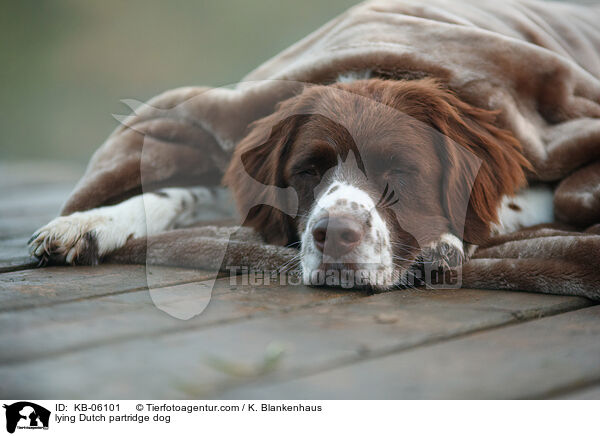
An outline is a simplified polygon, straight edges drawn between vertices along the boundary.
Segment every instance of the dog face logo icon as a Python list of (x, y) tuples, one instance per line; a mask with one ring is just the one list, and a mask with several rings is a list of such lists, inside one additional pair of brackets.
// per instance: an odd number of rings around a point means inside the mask
[(9, 433), (14, 433), (16, 428), (23, 429), (47, 429), (49, 424), (49, 420), (51, 412), (45, 408), (31, 402), (22, 401), (7, 405), (2, 405), (6, 410), (6, 428)]

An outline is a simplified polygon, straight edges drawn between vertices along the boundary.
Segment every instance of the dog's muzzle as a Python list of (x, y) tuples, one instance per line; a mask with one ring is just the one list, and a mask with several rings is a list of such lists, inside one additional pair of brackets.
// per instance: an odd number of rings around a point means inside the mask
[(302, 246), (301, 261), (304, 279), (307, 284), (319, 285), (312, 276), (315, 272), (327, 274), (331, 273), (331, 282), (335, 284), (336, 272), (345, 272), (376, 273), (380, 275), (380, 279), (375, 280), (369, 277), (364, 284), (375, 285), (374, 280), (390, 285), (393, 266), (389, 232), (386, 225), (376, 209), (373, 199), (363, 190), (344, 182), (333, 182), (325, 191), (311, 211), (302, 234)]

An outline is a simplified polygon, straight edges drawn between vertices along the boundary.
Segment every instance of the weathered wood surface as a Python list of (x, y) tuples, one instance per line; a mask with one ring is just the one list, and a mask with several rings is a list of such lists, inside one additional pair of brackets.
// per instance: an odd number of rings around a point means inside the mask
[[(280, 287), (258, 286), (247, 289), (229, 285), (229, 279), (219, 279), (213, 290), (209, 305), (200, 316), (184, 321), (167, 315), (155, 306), (147, 289), (139, 288), (127, 292), (69, 302), (59, 306), (33, 307), (29, 310), (0, 312), (0, 349), (11, 347), (10, 355), (0, 356), (0, 364), (26, 361), (52, 354), (57, 355), (64, 352), (82, 349), (101, 344), (109, 344), (139, 338), (151, 338), (182, 331), (193, 331), (211, 326), (233, 322), (280, 312), (287, 313), (295, 309), (351, 300), (358, 298), (360, 293), (335, 290), (313, 290), (298, 285), (283, 291)], [(184, 296), (168, 294), (173, 287), (160, 288), (169, 298), (182, 300), (192, 304), (196, 298), (192, 293)], [(19, 334), (24, 340), (17, 344), (12, 344), (15, 334)]]
[(206, 272), (173, 268), (153, 268), (148, 272), (144, 266), (108, 265), (93, 267), (35, 269), (24, 246), (29, 234), (57, 214), (79, 171), (43, 164), (0, 165), (0, 361), (0, 396), (6, 398), (251, 398), (534, 398), (597, 398), (600, 384), (600, 307), (582, 298), (511, 292), (471, 290), (438, 291), (412, 290), (371, 295), (358, 291), (273, 285), (251, 286), (230, 281), (228, 277), (218, 279), (206, 311), (186, 322), (172, 317), (156, 307), (147, 288), (147, 272), (152, 274), (150, 282), (159, 289), (163, 305), (195, 305), (202, 294), (195, 294), (195, 285), (213, 275)]
[(552, 398), (561, 399), (584, 400), (600, 400), (600, 383), (595, 385), (589, 386), (585, 386), (580, 389), (570, 390), (567, 392), (562, 393)]
[[(241, 317), (204, 328), (201, 315), (196, 322), (165, 334), (137, 332), (138, 338), (128, 337), (126, 341), (114, 341), (90, 348), (84, 347), (46, 359), (29, 359), (0, 367), (0, 378), (9, 382), (0, 389), (18, 389), (24, 377), (34, 377), (36, 394), (48, 397), (59, 389), (67, 395), (77, 395), (81, 388), (99, 398), (109, 396), (117, 387), (120, 395), (137, 398), (140, 390), (150, 397), (164, 395), (168, 397), (209, 396), (219, 391), (253, 379), (292, 377), (355, 362), (480, 330), (503, 325), (584, 306), (587, 302), (578, 298), (541, 296), (516, 293), (491, 293), (462, 290), (438, 292), (417, 291), (389, 293), (355, 299), (345, 303), (338, 301), (313, 302), (308, 308), (293, 307), (293, 299), (279, 297), (279, 304), (259, 316), (246, 320)], [(253, 373), (252, 367), (264, 360), (265, 351), (277, 343), (284, 353), (273, 369), (266, 373)], [(101, 321), (88, 327), (92, 330), (105, 329), (123, 330), (121, 326)], [(111, 382), (89, 374), (111, 372)], [(39, 352), (35, 344), (43, 349), (42, 340), (30, 342), (34, 355)], [(213, 300), (206, 314), (208, 318), (213, 301), (218, 312), (221, 306), (218, 298)], [(56, 339), (75, 335), (63, 329)], [(287, 296), (287, 289), (273, 288), (274, 293)], [(215, 358), (223, 362), (220, 368), (208, 363)], [(81, 334), (82, 323), (68, 325)], [(220, 317), (231, 316), (232, 309), (226, 307)], [(50, 380), (44, 376), (48, 371), (54, 375)], [(149, 323), (143, 322), (139, 325), (151, 328)], [(153, 377), (157, 371), (165, 377)], [(133, 322), (139, 321), (139, 315), (133, 317)], [(189, 374), (189, 379), (182, 378), (182, 374)], [(242, 313), (249, 310), (242, 305)], [(235, 292), (228, 296), (235, 298)]]
[(37, 265), (37, 261), (29, 255), (26, 245), (28, 237), (16, 237), (18, 238), (0, 239), (0, 273), (13, 271), (23, 269), (32, 268)]
[(408, 352), (394, 354), (290, 381), (238, 390), (229, 395), (253, 398), (382, 398), (421, 398), (432, 399), (465, 398), (485, 399), (494, 398), (543, 398), (570, 386), (596, 383), (600, 378), (600, 323), (600, 307), (596, 306), (514, 326), (477, 333), (464, 338), (415, 349)]
[[(103, 265), (95, 267), (57, 267), (39, 268), (13, 272), (8, 272), (0, 275), (0, 312), (37, 306), (55, 305), (59, 303), (120, 293), (133, 290), (146, 289), (148, 280), (145, 267), (141, 265)], [(161, 287), (193, 281), (200, 281), (213, 275), (202, 271), (179, 268), (152, 267), (152, 283), (157, 287)]]

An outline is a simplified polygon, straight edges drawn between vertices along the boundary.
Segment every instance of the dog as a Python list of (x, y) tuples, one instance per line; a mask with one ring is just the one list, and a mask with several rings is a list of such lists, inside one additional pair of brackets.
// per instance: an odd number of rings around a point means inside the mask
[[(553, 221), (552, 190), (549, 186), (527, 186), (526, 175), (532, 167), (522, 153), (520, 144), (511, 133), (498, 126), (498, 113), (478, 108), (459, 98), (443, 83), (434, 79), (394, 80), (371, 77), (370, 72), (341, 75), (333, 84), (306, 86), (303, 91), (279, 104), (274, 113), (253, 123), (244, 139), (237, 146), (222, 182), (229, 187), (240, 210), (250, 210), (243, 224), (254, 228), (268, 244), (299, 246), (304, 283), (312, 284), (315, 273), (333, 269), (340, 271), (367, 271), (370, 275), (367, 284), (372, 288), (387, 289), (397, 285), (413, 265), (426, 262), (453, 267), (460, 266), (475, 248), (493, 235), (506, 233), (537, 224)], [(34, 256), (65, 264), (90, 264), (123, 246), (128, 239), (146, 236), (193, 222), (195, 212), (210, 202), (211, 192), (206, 187), (166, 189), (133, 197), (121, 203), (57, 218), (34, 233), (29, 245)], [(298, 195), (298, 214), (293, 218), (274, 206), (265, 185), (294, 189)], [(261, 183), (243, 183), (246, 174)]]

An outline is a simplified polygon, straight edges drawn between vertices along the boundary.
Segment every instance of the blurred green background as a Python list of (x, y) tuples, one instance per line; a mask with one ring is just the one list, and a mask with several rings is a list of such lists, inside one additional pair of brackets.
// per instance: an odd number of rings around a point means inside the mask
[(145, 100), (166, 89), (186, 85), (203, 85), (218, 86), (234, 83), (255, 67), (357, 2), (353, 0), (230, 0), (222, 1), (184, 0), (170, 1), (162, 0), (94, 1), (68, 0), (3, 0), (0, 7), (0, 103), (0, 161), (7, 163), (17, 160), (59, 160), (83, 163), (117, 125), (111, 114), (127, 113), (127, 109), (119, 100), (125, 98)]

